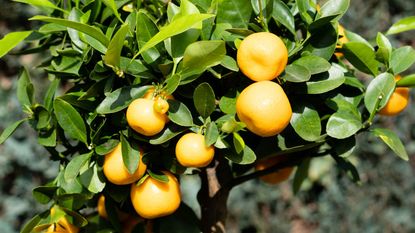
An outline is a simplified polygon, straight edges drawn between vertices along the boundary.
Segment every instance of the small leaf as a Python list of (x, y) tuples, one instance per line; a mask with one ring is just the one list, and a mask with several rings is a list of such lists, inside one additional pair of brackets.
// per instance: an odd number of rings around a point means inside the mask
[[(386, 105), (388, 100), (392, 94), (395, 88), (395, 81), (393, 75), (386, 73), (382, 73), (370, 82), (367, 88), (364, 98), (364, 102), (367, 110), (371, 113), (377, 110), (382, 108)], [(380, 102), (376, 107), (379, 98), (381, 98)]]
[(235, 89), (230, 89), (226, 94), (222, 96), (219, 102), (219, 107), (221, 111), (227, 114), (235, 114), (236, 112), (236, 99), (237, 93)]
[(158, 181), (165, 183), (167, 183), (169, 180), (168, 176), (163, 173), (159, 172), (151, 171), (149, 168), (147, 171), (151, 178), (152, 178)]
[(232, 71), (238, 72), (239, 70), (239, 68), (236, 61), (235, 60), (235, 59), (229, 56), (225, 55), (220, 64), (224, 67)]
[(311, 75), (321, 73), (327, 71), (331, 68), (331, 64), (325, 59), (321, 57), (313, 55), (306, 55), (308, 56), (304, 56), (294, 61), (293, 64), (299, 65), (304, 67), (308, 69), (311, 74)]
[(410, 46), (404, 46), (393, 51), (391, 57), (390, 64), (390, 68), (393, 70), (394, 74), (398, 74), (406, 70), (414, 64), (415, 60), (415, 50)]
[(338, 139), (342, 139), (347, 138), (353, 135), (359, 131), (362, 127), (363, 125), (361, 121), (361, 117), (359, 113), (354, 112), (346, 110), (341, 109), (332, 115), (331, 115), (327, 123), (326, 130), (328, 135), (334, 138)]
[(350, 0), (329, 0), (321, 7), (320, 12), (321, 17), (325, 17), (334, 15), (338, 15), (337, 18), (337, 19), (341, 18), (343, 14), (345, 14), (350, 4)]
[(284, 2), (280, 0), (277, 0), (273, 2), (273, 8), (272, 13), (271, 15), (274, 20), (280, 23), (286, 27), (293, 35), (296, 35), (295, 24), (294, 16), (292, 14), (289, 8)]
[(377, 128), (372, 130), (371, 129), (371, 133), (378, 137), (395, 152), (395, 154), (405, 161), (408, 161), (409, 159), (408, 155), (402, 142), (396, 134), (396, 133), (388, 129), (381, 128)]
[(56, 18), (44, 16), (35, 16), (29, 19), (30, 20), (38, 20), (47, 22), (54, 23), (68, 27), (72, 28), (86, 34), (95, 39), (99, 41), (102, 45), (106, 47), (109, 45), (109, 41), (107, 37), (103, 34), (101, 30), (95, 27), (85, 24), (68, 20), (59, 18)]
[(45, 220), (49, 214), (49, 210), (48, 210), (46, 211), (45, 211), (40, 214), (36, 215), (32, 218), (26, 223), (25, 223), (20, 232), (21, 233), (32, 233), (34, 228), (43, 220)]
[(54, 102), (54, 108), (56, 117), (59, 124), (69, 136), (73, 139), (79, 140), (82, 142), (87, 143), (86, 128), (84, 120), (74, 107), (67, 102), (62, 99), (57, 98)]
[(179, 128), (175, 125), (170, 125), (161, 132), (148, 141), (151, 143), (149, 144), (158, 145), (164, 143), (175, 137), (183, 132), (186, 129), (180, 128)]
[(303, 139), (307, 141), (313, 141), (317, 140), (320, 136), (321, 132), (321, 125), (320, 118), (318, 113), (313, 106), (304, 102), (299, 103), (294, 102), (293, 107), (293, 114), (290, 121), (291, 126), (292, 126), (297, 134)]
[(388, 35), (393, 34), (395, 34), (408, 31), (411, 30), (415, 30), (415, 16), (411, 16), (404, 18), (393, 24), (389, 29), (386, 34)]
[(141, 97), (146, 93), (150, 86), (133, 85), (135, 86), (128, 86), (122, 87), (108, 94), (104, 100), (100, 103), (96, 110), (100, 114), (106, 114), (118, 112), (128, 107), (129, 104), (135, 99)]
[(59, 208), (64, 211), (66, 214), (70, 216), (72, 220), (71, 223), (75, 226), (79, 227), (83, 227), (87, 225), (88, 224), (88, 220), (80, 214), (72, 210), (62, 207)]
[(172, 22), (164, 27), (144, 45), (143, 45), (139, 51), (134, 57), (139, 55), (148, 49), (153, 47), (165, 40), (173, 36), (181, 33), (191, 28), (195, 25), (199, 23), (208, 18), (215, 17), (211, 14), (191, 14), (189, 15), (184, 15), (180, 17), (175, 18)]
[(6, 139), (11, 136), (18, 127), (24, 122), (28, 120), (26, 117), (25, 119), (24, 119), (17, 121), (10, 125), (5, 129), (4, 130), (0, 136), (0, 144), (3, 144)]
[(344, 83), (345, 79), (344, 74), (341, 67), (335, 64), (333, 64), (330, 69), (326, 72), (313, 76), (311, 80), (306, 83), (307, 89), (307, 93), (310, 94), (318, 94), (325, 93), (334, 89), (340, 86)]
[(239, 155), (243, 151), (245, 147), (245, 143), (243, 139), (239, 134), (240, 133), (234, 132), (233, 133), (233, 142), (235, 150)]
[(281, 78), (289, 82), (294, 82), (298, 83), (300, 82), (304, 82), (308, 81), (311, 77), (311, 74), (309, 70), (305, 67), (304, 66), (292, 63), (292, 64), (287, 65), (287, 66), (285, 69), (284, 74)]
[(111, 9), (112, 12), (120, 22), (124, 22), (123, 21), (120, 16), (118, 12), (118, 8), (115, 1), (113, 0), (102, 0), (103, 3), (110, 9)]
[(193, 126), (193, 120), (192, 115), (190, 111), (185, 104), (182, 103), (176, 100), (174, 100), (168, 99), (169, 107), (168, 112), (168, 116), (171, 121), (181, 126)]
[(119, 29), (111, 40), (108, 46), (108, 48), (105, 54), (103, 59), (105, 64), (113, 68), (119, 68), (120, 66), (120, 62), (121, 52), (124, 45), (124, 41), (127, 34), (129, 30), (129, 25), (127, 24), (123, 24)]
[(32, 32), (33, 31), (22, 31), (20, 32), (13, 32), (9, 33), (0, 40), (0, 58), (4, 56), (6, 54), (11, 50), (16, 47), (19, 43), (29, 36)]
[(50, 84), (45, 95), (44, 100), (44, 105), (46, 109), (50, 112), (52, 112), (53, 102), (55, 95), (60, 83), (60, 79), (56, 78), (50, 83)]
[(195, 107), (198, 112), (202, 117), (206, 119), (208, 117), (212, 114), (216, 107), (215, 101), (215, 96), (214, 92), (212, 88), (208, 83), (204, 82), (204, 83), (199, 84), (196, 88), (193, 94), (193, 99)]
[(302, 184), (304, 181), (308, 176), (309, 169), (310, 165), (311, 159), (305, 159), (299, 164), (296, 170), (293, 181), (293, 193), (296, 194), (297, 194), (300, 189)]
[(361, 71), (369, 74), (376, 75), (378, 74), (378, 68), (379, 64), (377, 60), (375, 58), (375, 53), (373, 49), (366, 44), (361, 42), (348, 42), (343, 45), (342, 50), (344, 53), (345, 58), (354, 66)]
[(410, 74), (412, 75), (405, 76), (399, 80), (396, 84), (397, 87), (415, 87), (415, 74)]
[(41, 186), (34, 189), (33, 188), (32, 194), (33, 196), (36, 200), (38, 202), (41, 204), (46, 204), (50, 202), (53, 198), (58, 187), (48, 186)]
[(164, 88), (164, 90), (167, 94), (171, 94), (176, 90), (179, 85), (181, 80), (181, 76), (179, 74), (175, 74), (172, 76), (167, 78), (165, 82), (166, 84)]
[(80, 180), (83, 186), (89, 190), (91, 192), (96, 194), (102, 192), (106, 184), (104, 176), (102, 172), (102, 170), (98, 169), (98, 165), (94, 164), (85, 171), (84, 172), (80, 174)]
[(248, 146), (246, 144), (242, 152), (240, 153), (235, 153), (237, 152), (233, 150), (229, 150), (229, 149), (225, 151), (225, 157), (231, 161), (238, 164), (251, 164), (256, 161), (256, 156), (255, 152)]
[(377, 38), (376, 38), (378, 46), (378, 51), (377, 49), (376, 56), (377, 60), (378, 60), (385, 63), (388, 67), (391, 59), (392, 50), (392, 46), (390, 42), (387, 37), (382, 34), (383, 33), (378, 32)]
[(64, 178), (68, 181), (72, 179), (75, 179), (79, 173), (81, 168), (88, 162), (92, 155), (92, 152), (90, 152), (85, 154), (74, 156), (72, 159), (68, 164), (65, 169)]
[(125, 137), (122, 133), (121, 136), (121, 141), (122, 157), (124, 165), (127, 169), (129, 174), (133, 174), (135, 173), (139, 166), (140, 159), (141, 153), (139, 149), (134, 146), (130, 145), (129, 141)]
[(215, 122), (211, 122), (207, 124), (207, 126), (205, 136), (205, 145), (208, 147), (214, 144), (217, 140), (219, 136), (219, 131), (217, 126)]

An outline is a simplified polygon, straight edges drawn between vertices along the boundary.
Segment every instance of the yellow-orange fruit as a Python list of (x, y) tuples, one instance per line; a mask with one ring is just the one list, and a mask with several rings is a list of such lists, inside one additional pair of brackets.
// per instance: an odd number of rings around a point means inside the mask
[[(267, 175), (263, 176), (260, 177), (261, 180), (269, 184), (277, 184), (282, 182), (288, 179), (293, 171), (294, 167), (288, 167), (276, 171)], [(268, 158), (258, 161), (255, 166), (255, 170), (260, 171), (266, 169), (275, 165), (281, 162), (281, 157), (279, 156), (274, 156), (269, 158)]]
[(205, 140), (204, 135), (200, 134), (192, 133), (187, 133), (180, 138), (176, 145), (175, 151), (178, 162), (182, 165), (186, 167), (204, 167), (208, 165), (213, 160), (215, 151), (212, 145), (207, 147), (205, 144)]
[[(410, 93), (410, 89), (406, 87), (397, 87), (394, 91), (387, 103), (379, 112), (380, 115), (391, 116), (393, 116), (397, 115), (403, 111), (407, 106), (409, 102)], [(397, 81), (401, 79), (402, 78), (399, 75), (395, 76), (395, 81)]]

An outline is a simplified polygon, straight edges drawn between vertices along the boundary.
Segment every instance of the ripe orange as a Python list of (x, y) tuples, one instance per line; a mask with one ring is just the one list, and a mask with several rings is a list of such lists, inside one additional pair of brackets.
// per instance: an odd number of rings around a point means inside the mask
[[(264, 176), (261, 176), (260, 179), (269, 184), (277, 184), (284, 181), (288, 179), (293, 171), (293, 167), (289, 167), (278, 170), (277, 171)], [(255, 166), (255, 170), (260, 171), (275, 165), (281, 162), (281, 157), (279, 156), (274, 156), (258, 161)]]
[(169, 107), (169, 105), (167, 101), (165, 100), (170, 99), (174, 99), (174, 97), (173, 96), (168, 94), (164, 91), (162, 90), (158, 90), (156, 87), (152, 86), (145, 94), (142, 98), (149, 99), (151, 99), (155, 101), (154, 103), (154, 107), (155, 111), (159, 113), (164, 114), (168, 111)]
[[(67, 217), (63, 217), (59, 219), (57, 223), (50, 225), (47, 230), (46, 233), (78, 233), (80, 229), (74, 225), (69, 222), (66, 218)], [(55, 211), (53, 207), (52, 207), (51, 211), (51, 215), (54, 215)]]
[[(338, 34), (339, 38), (336, 47), (338, 49), (342, 48), (342, 45), (345, 43), (349, 42), (349, 41), (345, 34), (345, 28), (341, 25), (339, 23), (338, 28)], [(336, 52), (335, 55), (339, 58), (343, 56), (343, 53), (341, 52)]]
[(246, 126), (250, 131), (259, 136), (263, 137), (267, 137), (276, 135), (283, 131), (289, 123), (292, 115), (292, 111), (290, 103), (284, 91), (279, 84), (271, 81), (261, 81), (252, 84), (245, 88), (240, 94), (237, 99), (236, 106), (237, 116)]
[(142, 217), (148, 219), (152, 219), (162, 217), (171, 214), (177, 210), (180, 204), (181, 200), (180, 186), (178, 181), (175, 176), (171, 173), (167, 171), (162, 172), (168, 177), (169, 181), (166, 183), (157, 180), (149, 176), (141, 185), (132, 184), (130, 194), (132, 203), (137, 213)]
[(105, 156), (104, 162), (103, 169), (104, 174), (109, 181), (114, 184), (119, 185), (124, 185), (129, 184), (135, 182), (141, 178), (144, 174), (146, 170), (146, 165), (142, 162), (143, 152), (144, 151), (140, 150), (140, 159), (138, 167), (134, 173), (130, 174), (124, 164), (122, 156), (121, 143), (119, 143), (114, 150), (109, 153)]
[[(380, 115), (391, 116), (397, 115), (405, 109), (409, 103), (410, 89), (406, 87), (397, 87), (390, 98), (387, 103), (379, 112)], [(397, 75), (396, 77), (395, 75), (395, 81), (401, 80), (401, 76)]]
[(237, 51), (237, 62), (240, 69), (247, 77), (254, 81), (272, 80), (282, 73), (286, 66), (288, 61), (288, 51), (283, 41), (277, 35), (267, 32), (257, 32), (259, 33), (254, 33), (246, 37), (241, 43)]
[(201, 134), (191, 133), (187, 133), (180, 138), (176, 145), (175, 151), (178, 162), (182, 165), (186, 167), (204, 167), (208, 165), (213, 159), (215, 151), (212, 145), (208, 147), (205, 144), (205, 137)]

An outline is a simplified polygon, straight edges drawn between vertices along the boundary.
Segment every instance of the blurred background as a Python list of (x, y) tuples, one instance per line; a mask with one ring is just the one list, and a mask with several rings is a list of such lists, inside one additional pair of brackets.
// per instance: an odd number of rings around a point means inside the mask
[[(228, 203), (229, 211), (228, 232), (233, 233), (271, 233), (288, 232), (297, 233), (332, 232), (363, 232), (368, 233), (387, 232), (415, 232), (415, 181), (413, 177), (415, 172), (415, 109), (413, 102), (415, 98), (415, 91), (412, 89), (412, 106), (408, 107), (405, 112), (394, 118), (383, 117), (377, 118), (378, 123), (399, 133), (411, 158), (409, 163), (399, 159), (377, 139), (362, 134), (358, 139), (358, 146), (350, 157), (360, 173), (361, 184), (354, 183), (334, 165), (332, 158), (319, 158), (312, 161), (309, 178), (295, 196), (292, 191), (292, 179), (274, 187), (255, 180), (248, 182), (233, 190)], [(29, 125), (22, 125), (0, 148), (0, 233), (18, 233), (22, 225), (36, 213), (47, 208), (36, 203), (32, 197), (32, 189), (52, 179), (58, 171), (58, 164), (48, 160), (48, 154), (37, 142), (35, 135)], [(341, 21), (346, 29), (360, 34), (369, 40), (375, 39), (378, 31), (384, 32), (397, 20), (415, 13), (415, 1), (401, 0), (352, 0), (349, 11)], [(7, 55), (0, 59), (0, 133), (13, 122), (24, 117), (16, 96), (17, 78), (21, 64), (29, 68), (39, 63), (37, 58), (30, 55), (18, 57)], [(0, 0), (0, 39), (9, 32), (30, 29), (33, 25), (25, 19), (37, 13), (35, 9), (9, 0)], [(190, 177), (183, 180), (184, 197), (188, 204), (197, 209), (195, 198), (198, 181)], [(395, 45), (411, 45), (415, 48), (415, 31), (389, 37)], [(42, 96), (45, 89), (45, 77), (31, 69), (38, 96)], [(415, 72), (414, 66), (408, 73)]]

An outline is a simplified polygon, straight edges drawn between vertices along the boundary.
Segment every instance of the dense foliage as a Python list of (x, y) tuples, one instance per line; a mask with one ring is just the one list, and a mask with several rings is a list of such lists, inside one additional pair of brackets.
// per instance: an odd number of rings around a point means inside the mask
[[(39, 66), (48, 73), (51, 83), (42, 101), (34, 101), (34, 91), (29, 72), (23, 69), (17, 88), (18, 99), (28, 117), (13, 124), (2, 133), (2, 142), (22, 123), (28, 120), (38, 133), (38, 140), (61, 165), (58, 177), (52, 182), (34, 190), (34, 196), (41, 204), (54, 203), (64, 211), (60, 214), (74, 217), (72, 223), (80, 227), (117, 228), (118, 222), (116, 216), (110, 216), (112, 225), (102, 224), (94, 213), (87, 207), (95, 207), (98, 195), (104, 193), (115, 202), (107, 204), (110, 209), (118, 206), (131, 211), (125, 204), (129, 191), (106, 182), (101, 169), (104, 156), (122, 141), (124, 163), (132, 174), (139, 160), (133, 152), (136, 144), (145, 148), (144, 160), (148, 167), (147, 176), (163, 181), (167, 178), (158, 172), (165, 169), (177, 174), (198, 173), (198, 170), (186, 170), (175, 161), (174, 148), (180, 134), (190, 131), (203, 132), (208, 145), (214, 145), (216, 149), (215, 159), (224, 163), (224, 156), (232, 166), (233, 178), (229, 185), (234, 186), (257, 176), (249, 171), (257, 159), (271, 155), (289, 156), (293, 158), (261, 174), (287, 166), (299, 165), (293, 182), (296, 193), (307, 175), (311, 158), (330, 155), (339, 167), (349, 173), (356, 182), (361, 178), (348, 157), (356, 146), (356, 135), (366, 131), (383, 140), (400, 158), (409, 159), (400, 139), (393, 131), (372, 125), (378, 110), (386, 105), (396, 86), (410, 86), (414, 84), (415, 75), (405, 75), (396, 85), (393, 77), (406, 71), (415, 62), (415, 51), (408, 46), (395, 49), (384, 34), (379, 33), (376, 39), (377, 48), (358, 35), (347, 30), (346, 35), (350, 42), (338, 47), (338, 21), (348, 8), (349, 1), (328, 1), (318, 12), (316, 3), (305, 1), (247, 1), (243, 3), (232, 1), (181, 1), (181, 5), (159, 1), (130, 3), (126, 1), (78, 1), (53, 4), (47, 1), (22, 1), (42, 6), (48, 16), (36, 16), (31, 19), (47, 22), (37, 30), (11, 33), (0, 42), (0, 54), (4, 54), (21, 40), (38, 42), (31, 47), (16, 53), (22, 54), (50, 50), (50, 56)], [(289, 64), (278, 80), (289, 97), (294, 113), (288, 128), (275, 138), (261, 138), (244, 129), (244, 124), (235, 117), (235, 102), (238, 95), (251, 82), (239, 72), (235, 59), (237, 47), (246, 35), (263, 30), (269, 30), (281, 37), (289, 50)], [(170, 122), (160, 134), (148, 137), (135, 133), (126, 123), (125, 110), (133, 100), (144, 95), (151, 85), (159, 87), (168, 94), (173, 94), (175, 99), (168, 101), (170, 107), (168, 113)], [(57, 220), (46, 211), (33, 219), (23, 231), (30, 231), (36, 224), (39, 231)], [(413, 17), (392, 27), (388, 33), (392, 34), (412, 29)], [(190, 210), (184, 205), (173, 217), (183, 220)], [(156, 222), (160, 231), (173, 222), (169, 217)], [(183, 229), (195, 229), (192, 223), (183, 221)], [(67, 90), (59, 96), (55, 93), (62, 84)], [(364, 79), (357, 78), (358, 71), (366, 74)], [(341, 56), (333, 56), (334, 52), (342, 52), (346, 60)]]

